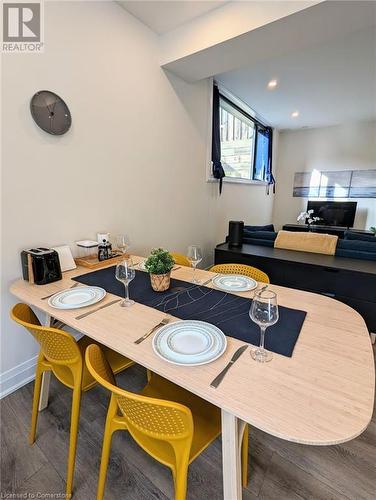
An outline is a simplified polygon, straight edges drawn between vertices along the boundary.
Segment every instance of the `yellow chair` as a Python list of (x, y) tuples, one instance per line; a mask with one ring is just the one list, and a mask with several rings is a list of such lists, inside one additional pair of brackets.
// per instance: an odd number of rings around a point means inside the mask
[[(86, 351), (85, 358), (88, 369), (93, 377), (104, 387), (112, 393), (106, 420), (97, 494), (97, 500), (103, 500), (107, 470), (113, 432), (120, 430), (127, 430), (144, 451), (171, 469), (175, 488), (175, 500), (182, 500), (186, 499), (188, 465), (221, 434), (221, 423), (220, 410), (216, 407), (180, 387), (153, 373), (147, 384), (140, 394), (132, 393), (117, 387), (111, 368), (102, 350), (96, 345), (90, 345)], [(248, 426), (244, 432), (242, 451), (242, 484), (247, 485)]]
[(191, 263), (185, 255), (178, 253), (170, 252), (170, 254), (173, 258), (176, 264), (179, 265), (183, 266), (192, 267)]
[[(32, 420), (29, 440), (32, 445), (35, 440), (38, 415), (38, 406), (40, 397), (42, 377), (43, 372), (52, 371), (59, 381), (73, 390), (70, 432), (66, 488), (68, 499), (72, 493), (79, 420), (81, 393), (92, 388), (97, 382), (88, 371), (84, 362), (84, 356), (87, 345), (94, 343), (90, 338), (82, 337), (77, 343), (72, 335), (60, 329), (42, 326), (31, 308), (25, 304), (19, 303), (12, 308), (11, 315), (12, 319), (29, 330), (29, 331), (41, 346), (36, 369), (32, 413)], [(116, 373), (130, 367), (134, 362), (110, 349), (103, 346), (111, 368)]]
[(262, 271), (252, 266), (242, 264), (230, 263), (228, 264), (219, 264), (212, 266), (209, 270), (212, 272), (223, 274), (235, 274), (244, 275), (254, 279), (259, 282), (270, 283), (268, 275)]

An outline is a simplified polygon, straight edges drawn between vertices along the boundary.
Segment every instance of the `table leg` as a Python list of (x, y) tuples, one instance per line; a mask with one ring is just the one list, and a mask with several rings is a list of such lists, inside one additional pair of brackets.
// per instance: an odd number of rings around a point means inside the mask
[[(49, 389), (51, 375), (50, 371), (43, 373), (42, 378), (41, 390), (38, 409), (40, 411), (44, 410), (48, 405)], [(51, 326), (54, 320), (50, 315), (46, 314), (45, 322), (45, 326)]]
[(222, 427), (222, 450), (223, 472), (223, 492), (224, 500), (241, 500), (242, 496), (241, 471), (241, 446), (245, 423), (232, 414), (223, 410), (221, 411)]
[(41, 390), (39, 403), (38, 410), (41, 411), (45, 409), (48, 405), (49, 392), (49, 388), (51, 375), (51, 371), (44, 371), (42, 377)]

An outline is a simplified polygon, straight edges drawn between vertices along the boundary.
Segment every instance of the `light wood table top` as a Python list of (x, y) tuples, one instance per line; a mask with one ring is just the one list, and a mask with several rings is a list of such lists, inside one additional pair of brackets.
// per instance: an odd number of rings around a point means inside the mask
[[(228, 347), (224, 355), (210, 364), (194, 367), (180, 367), (164, 361), (153, 353), (151, 337), (138, 345), (133, 342), (166, 316), (161, 312), (140, 304), (125, 309), (115, 304), (80, 320), (75, 319), (83, 310), (59, 310), (49, 307), (48, 301), (40, 298), (53, 292), (57, 292), (72, 285), (71, 278), (90, 271), (82, 267), (65, 273), (62, 281), (42, 286), (32, 285), (20, 279), (11, 285), (11, 292), (22, 301), (45, 312), (94, 339), (131, 358), (138, 363), (198, 395), (246, 422), (272, 435), (294, 442), (316, 445), (327, 445), (340, 443), (353, 439), (365, 429), (370, 421), (373, 409), (375, 376), (372, 348), (367, 328), (361, 316), (347, 305), (327, 297), (307, 292), (271, 285), (270, 289), (276, 292), (280, 305), (307, 311), (306, 319), (291, 358), (275, 354), (271, 363), (261, 364), (254, 361), (248, 349), (233, 366), (217, 389), (210, 388), (210, 383), (228, 362), (234, 352), (244, 342), (228, 337)], [(190, 281), (193, 269), (182, 267), (172, 273), (175, 278)], [(197, 269), (197, 276), (203, 280), (209, 279), (214, 273)], [(108, 294), (103, 303), (114, 299), (114, 295)], [(246, 297), (252, 297), (252, 292), (238, 293)]]

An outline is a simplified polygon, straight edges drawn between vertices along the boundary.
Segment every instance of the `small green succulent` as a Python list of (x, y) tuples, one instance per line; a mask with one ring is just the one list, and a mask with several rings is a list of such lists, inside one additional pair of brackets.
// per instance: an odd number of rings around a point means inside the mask
[(150, 255), (145, 262), (145, 267), (147, 271), (151, 274), (159, 274), (157, 275), (169, 273), (172, 269), (174, 267), (175, 263), (172, 257), (168, 251), (161, 248), (153, 249)]
[(371, 226), (373, 227), (370, 227), (370, 231), (376, 236), (376, 227), (375, 226)]

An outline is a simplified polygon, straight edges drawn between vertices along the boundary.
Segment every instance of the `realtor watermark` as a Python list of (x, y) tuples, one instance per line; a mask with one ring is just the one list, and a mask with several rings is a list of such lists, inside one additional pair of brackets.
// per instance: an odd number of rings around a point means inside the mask
[(65, 493), (43, 493), (39, 491), (35, 493), (0, 493), (0, 499), (18, 499), (23, 498), (27, 500), (31, 499), (36, 500), (38, 499), (43, 500), (58, 499), (67, 498), (71, 498), (72, 495)]
[(44, 51), (44, 29), (43, 1), (35, 2), (10, 2), (2, 1), (2, 25), (3, 29), (2, 40), (2, 52), (9, 53), (39, 53)]
[(12, 493), (0, 492), (0, 499), (25, 499), (27, 500), (31, 499), (35, 500), (39, 499), (41, 500), (62, 499), (70, 499), (72, 495), (64, 493), (42, 492), (30, 493), (32, 492), (26, 492)]

